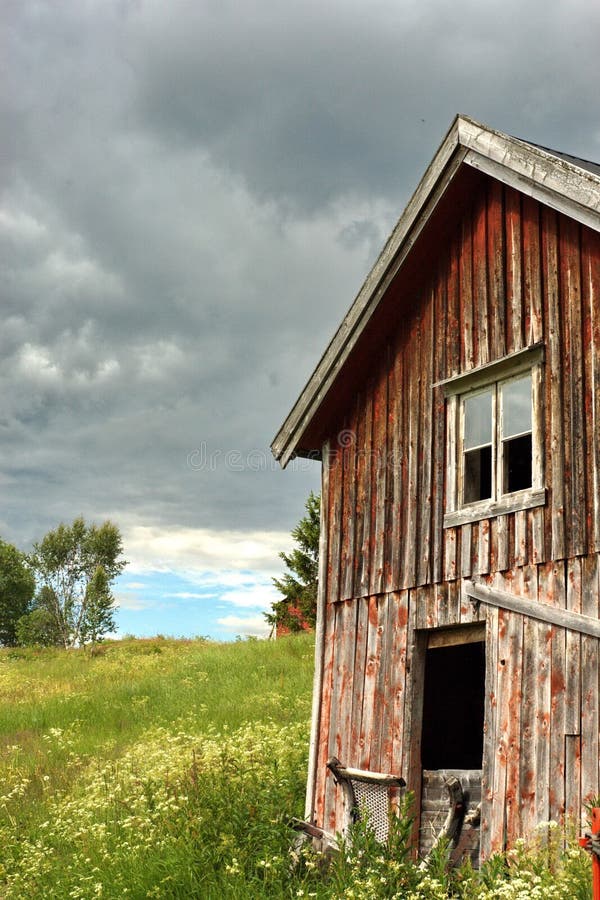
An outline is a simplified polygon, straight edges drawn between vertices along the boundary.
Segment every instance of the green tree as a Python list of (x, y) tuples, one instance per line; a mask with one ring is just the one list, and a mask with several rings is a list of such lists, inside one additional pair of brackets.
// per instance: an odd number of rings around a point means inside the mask
[(306, 514), (290, 533), (297, 545), (290, 553), (281, 552), (279, 556), (284, 562), (288, 570), (280, 579), (274, 578), (273, 582), (278, 591), (282, 594), (282, 599), (272, 604), (272, 612), (265, 614), (268, 622), (273, 626), (282, 625), (293, 631), (301, 631), (304, 622), (314, 628), (316, 622), (318, 573), (318, 560), (320, 525), (320, 496), (311, 492), (305, 504)]
[(44, 607), (51, 610), (63, 646), (70, 647), (89, 641), (95, 641), (114, 628), (114, 598), (110, 589), (112, 582), (124, 569), (126, 562), (122, 557), (122, 539), (118, 527), (109, 521), (100, 526), (86, 524), (80, 516), (70, 525), (60, 524), (55, 530), (48, 532), (41, 542), (34, 545), (30, 560), (42, 589), (46, 588)]
[(96, 569), (88, 586), (86, 598), (87, 604), (87, 612), (81, 628), (81, 643), (91, 643), (92, 646), (101, 641), (104, 635), (115, 631), (115, 621), (114, 616), (115, 612), (114, 601), (105, 569), (100, 564)]
[(19, 619), (16, 626), (16, 635), (17, 643), (21, 646), (61, 646), (61, 636), (58, 630), (55, 618), (51, 611), (45, 606), (37, 606), (30, 612)]
[(35, 588), (35, 578), (28, 565), (26, 556), (13, 545), (0, 540), (0, 644), (11, 646), (17, 643), (16, 628), (18, 620), (30, 610)]

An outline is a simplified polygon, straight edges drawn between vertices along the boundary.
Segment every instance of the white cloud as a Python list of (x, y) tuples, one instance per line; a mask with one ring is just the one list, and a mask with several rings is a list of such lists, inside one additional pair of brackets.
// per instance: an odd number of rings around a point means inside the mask
[[(280, 551), (289, 549), (291, 542), (289, 533), (274, 531), (259, 531), (249, 532), (232, 530), (214, 531), (204, 528), (163, 528), (148, 526), (135, 526), (123, 529), (126, 552), (129, 562), (128, 571), (140, 574), (150, 571), (177, 571), (189, 580), (204, 586), (222, 585), (241, 586), (256, 577), (259, 571), (266, 579), (281, 572), (281, 563), (278, 557)], [(249, 580), (248, 571), (255, 573)]]
[(115, 597), (118, 608), (123, 610), (140, 611), (151, 608), (155, 605), (152, 601), (144, 600), (140, 597), (136, 595), (130, 595), (117, 592), (116, 597)]
[(268, 637), (272, 627), (266, 622), (262, 616), (240, 616), (230, 615), (217, 620), (218, 624), (222, 626), (228, 632), (252, 636), (263, 637)]
[(271, 607), (272, 603), (280, 597), (275, 588), (270, 584), (259, 583), (259, 584), (243, 587), (232, 591), (228, 591), (221, 594), (220, 599), (223, 601), (239, 607), (252, 607), (266, 610)]

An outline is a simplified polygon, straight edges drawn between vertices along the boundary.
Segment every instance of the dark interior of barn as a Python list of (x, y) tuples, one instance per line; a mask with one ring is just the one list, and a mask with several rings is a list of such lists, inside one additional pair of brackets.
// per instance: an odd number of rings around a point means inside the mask
[(421, 756), (423, 769), (480, 769), (482, 765), (485, 685), (485, 642), (475, 642), (466, 644), (428, 649), (426, 658)]

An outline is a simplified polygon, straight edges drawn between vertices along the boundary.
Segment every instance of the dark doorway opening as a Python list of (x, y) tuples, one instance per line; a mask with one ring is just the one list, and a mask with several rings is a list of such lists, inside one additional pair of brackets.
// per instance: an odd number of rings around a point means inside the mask
[(485, 642), (468, 643), (434, 648), (426, 650), (425, 680), (421, 753), (423, 769), (482, 769), (485, 686)]

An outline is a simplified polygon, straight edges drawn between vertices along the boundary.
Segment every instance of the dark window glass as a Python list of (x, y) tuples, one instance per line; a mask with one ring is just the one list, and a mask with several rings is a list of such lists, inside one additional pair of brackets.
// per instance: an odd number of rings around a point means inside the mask
[(530, 433), (519, 437), (504, 441), (503, 446), (504, 470), (504, 492), (508, 493), (532, 487), (532, 437)]
[(491, 444), (483, 447), (465, 452), (464, 457), (464, 503), (471, 503), (492, 497), (492, 449)]

